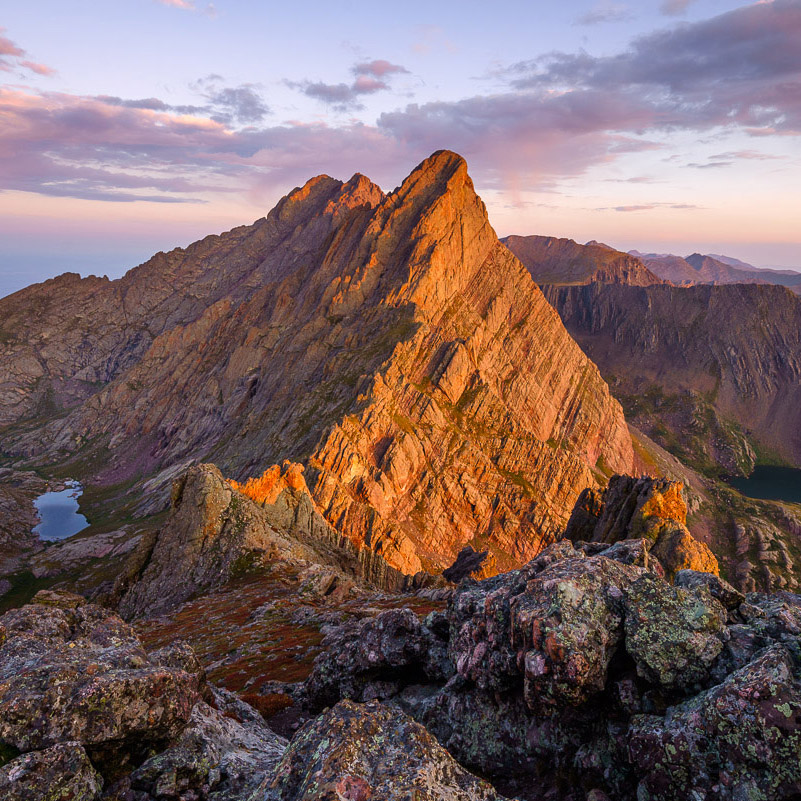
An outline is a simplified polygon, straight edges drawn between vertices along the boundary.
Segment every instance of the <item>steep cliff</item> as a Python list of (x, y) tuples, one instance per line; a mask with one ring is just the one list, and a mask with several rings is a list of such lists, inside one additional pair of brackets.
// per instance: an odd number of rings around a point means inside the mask
[(642, 418), (645, 430), (655, 425), (686, 439), (697, 434), (707, 442), (709, 460), (732, 472), (753, 467), (754, 454), (743, 441), (742, 431), (766, 450), (801, 465), (801, 300), (784, 287), (753, 285), (674, 287), (668, 286), (639, 287), (598, 285), (582, 287), (545, 287), (544, 292), (560, 313), (566, 327), (614, 384), (615, 394), (629, 405), (635, 424)]
[[(367, 545), (404, 573), (447, 567), (466, 542), (491, 549), (501, 568), (527, 560), (549, 542), (567, 519), (577, 493), (611, 472), (631, 469), (633, 450), (620, 407), (518, 260), (497, 239), (460, 156), (442, 150), (420, 164), (396, 191), (386, 195), (359, 174), (345, 184), (322, 175), (289, 195), (262, 222), (215, 239), (214, 256), (198, 266), (190, 248), (180, 254), (178, 285), (208, 287), (188, 301), (174, 294), (175, 311), (134, 361), (68, 414), (30, 432), (17, 427), (7, 436), (11, 449), (40, 461), (72, 457), (76, 473), (83, 469), (89, 484), (137, 482), (128, 498), (137, 497), (144, 478), (153, 478), (136, 515), (163, 507), (177, 465), (211, 459), (227, 475), (242, 481), (287, 458), (304, 464), (312, 496), (329, 522), (358, 545)], [(151, 275), (140, 268), (125, 279), (146, 299)], [(140, 304), (160, 309), (170, 306), (170, 296)], [(30, 297), (19, 293), (20, 317)], [(91, 330), (92, 319), (74, 324)]]
[(662, 279), (649, 270), (641, 260), (630, 254), (618, 251), (608, 246), (594, 242), (581, 245), (570, 239), (532, 235), (528, 236), (508, 236), (501, 240), (524, 265), (538, 284), (573, 285), (589, 284), (595, 282), (644, 286), (664, 283)]

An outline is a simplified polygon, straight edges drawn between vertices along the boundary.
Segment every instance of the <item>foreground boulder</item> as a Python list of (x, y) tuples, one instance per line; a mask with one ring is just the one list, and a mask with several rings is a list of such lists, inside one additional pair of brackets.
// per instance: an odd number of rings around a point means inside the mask
[(266, 775), (270, 775), (281, 758), (286, 747), (286, 741), (272, 732), (259, 714), (226, 691), (214, 691), (214, 707), (200, 702), (194, 708), (188, 726), (177, 740), (163, 752), (150, 758), (135, 770), (123, 784), (141, 792), (145, 791), (155, 798), (182, 798), (194, 790), (213, 799), (243, 799), (249, 797)]
[(28, 605), (0, 616), (0, 798), (30, 801), (52, 801), (56, 799), (88, 801), (101, 797), (110, 801), (158, 801), (165, 799), (236, 801), (270, 774), (287, 743), (272, 732), (252, 707), (206, 685), (203, 671), (191, 649), (180, 642), (147, 654), (131, 627), (115, 614), (68, 593), (42, 591)]
[(388, 610), (376, 617), (350, 623), (330, 631), (323, 644), (328, 648), (316, 660), (312, 674), (306, 682), (307, 697), (314, 709), (321, 709), (343, 698), (364, 701), (387, 698), (395, 695), (406, 686), (446, 680), (454, 672), (447, 653), (447, 645), (440, 626), (438, 631), (434, 620), (425, 626), (410, 609)]
[(263, 801), (385, 801), (504, 801), (491, 786), (461, 768), (424, 728), (399, 710), (374, 702), (363, 705), (345, 700), (305, 726), (294, 738), (277, 769), (275, 777), (257, 798)]
[[(118, 617), (92, 604), (77, 604), (75, 597), (63, 596), (61, 605), (32, 604), (6, 613), (0, 620), (0, 740), (22, 751), (37, 750), (73, 740), (99, 752), (107, 747), (145, 750), (162, 744), (180, 734), (188, 721), (198, 696), (199, 677), (180, 668), (162, 666), (148, 657), (131, 628)], [(58, 603), (59, 598), (43, 597), (48, 604)]]
[(103, 785), (103, 780), (94, 768), (81, 744), (70, 742), (22, 755), (0, 768), (0, 798), (18, 801), (38, 801), (42, 799), (77, 799), (88, 801), (99, 798)]
[(774, 799), (797, 798), (801, 792), (801, 686), (798, 670), (784, 648), (778, 645), (767, 649), (719, 685), (689, 701), (678, 705), (664, 718), (651, 715), (637, 716), (632, 723), (629, 746), (632, 759), (644, 775), (638, 786), (640, 797), (679, 800), (694, 797), (770, 801)]

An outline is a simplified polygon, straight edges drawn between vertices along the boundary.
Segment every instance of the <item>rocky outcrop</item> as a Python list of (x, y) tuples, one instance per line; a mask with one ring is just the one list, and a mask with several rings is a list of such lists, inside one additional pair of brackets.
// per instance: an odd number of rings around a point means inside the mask
[(414, 798), (418, 801), (504, 801), (490, 785), (462, 769), (424, 728), (400, 711), (374, 702), (363, 705), (343, 701), (298, 732), (277, 769), (275, 778), (258, 797), (261, 801), (319, 801), (383, 799), (391, 801)]
[(120, 613), (127, 618), (161, 613), (199, 593), (220, 586), (236, 575), (259, 565), (266, 566), (280, 562), (329, 566), (328, 576), (344, 575), (387, 589), (403, 590), (434, 580), (429, 576), (407, 577), (385, 563), (381, 557), (366, 549), (357, 549), (351, 541), (334, 531), (317, 510), (303, 478), (302, 465), (287, 463), (269, 469), (259, 481), (244, 486), (226, 480), (214, 465), (191, 467), (174, 484), (169, 518), (159, 532), (136, 550), (118, 579), (114, 594), (119, 600)]
[[(602, 799), (676, 801), (693, 797), (737, 801), (744, 786), (751, 798), (768, 801), (794, 798), (801, 783), (801, 769), (794, 755), (801, 726), (801, 597), (786, 593), (743, 596), (716, 576), (684, 569), (671, 585), (656, 570), (632, 562), (639, 540), (573, 545), (566, 539), (550, 546), (523, 568), (478, 582), (462, 582), (445, 612), (419, 622), (404, 618), (403, 627), (387, 613), (328, 635), (329, 651), (321, 655), (306, 686), (311, 709), (333, 703), (338, 696), (366, 700), (369, 696), (405, 710), (423, 723), (461, 764), (489, 779), (499, 791), (525, 799)], [(426, 666), (426, 650), (419, 645), (433, 636), (448, 655), (438, 679)], [(363, 652), (357, 655), (358, 632), (362, 632)]]
[(581, 494), (565, 531), (565, 537), (573, 542), (614, 543), (624, 540), (643, 538), (649, 553), (661, 564), (670, 580), (679, 571), (687, 569), (715, 574), (719, 572), (717, 559), (707, 546), (693, 537), (686, 526), (687, 508), (682, 483), (673, 480), (616, 475), (611, 478), (604, 492), (588, 489)]
[(213, 801), (232, 801), (245, 797), (273, 770), (287, 743), (271, 732), (257, 713), (239, 700), (206, 685), (204, 674), (191, 649), (178, 643), (147, 654), (132, 629), (117, 616), (75, 595), (42, 591), (29, 605), (0, 616), (0, 792), (4, 798), (43, 801), (56, 798), (99, 799), (150, 801), (177, 798)]
[(596, 282), (637, 286), (646, 286), (665, 283), (662, 278), (652, 272), (639, 258), (596, 242), (591, 242), (581, 245), (570, 239), (533, 235), (529, 236), (508, 236), (501, 240), (529, 271), (533, 279), (540, 285), (584, 285)]
[[(552, 540), (565, 523), (578, 492), (601, 481), (606, 472), (630, 470), (634, 453), (622, 413), (594, 366), (573, 342), (521, 263), (497, 239), (460, 156), (442, 150), (420, 164), (396, 191), (386, 195), (361, 175), (343, 183), (321, 175), (289, 195), (262, 222), (157, 258), (117, 283), (71, 281), (71, 293), (88, 292), (72, 305), (89, 308), (91, 291), (125, 296), (136, 314), (123, 330), (142, 329), (145, 308), (156, 318), (136, 345), (109, 332), (109, 346), (94, 348), (104, 367), (87, 369), (95, 390), (66, 416), (30, 430), (15, 428), (3, 443), (12, 450), (45, 461), (77, 454), (76, 477), (111, 484), (140, 475), (153, 482), (142, 499), (143, 480), (124, 499), (138, 516), (163, 509), (175, 466), (212, 456), (225, 474), (242, 482), (287, 459), (304, 464), (312, 497), (328, 522), (360, 548), (366, 546), (405, 574), (445, 569), (467, 543), (492, 552), (499, 570), (522, 563)], [(29, 308), (50, 295), (44, 285), (13, 297), (14, 314), (31, 318), (20, 343), (59, 340)], [(96, 313), (72, 320), (77, 333), (96, 327)], [(120, 318), (99, 297), (106, 331)], [(77, 358), (65, 344), (57, 360), (69, 366)], [(109, 368), (109, 351), (120, 356)], [(163, 286), (174, 278), (177, 290)]]
[(470, 576), (478, 578), (492, 575), (496, 572), (493, 568), (492, 561), (487, 565), (489, 553), (487, 550), (477, 552), (468, 544), (459, 553), (453, 564), (442, 573), (443, 577), (450, 582), (457, 583)]

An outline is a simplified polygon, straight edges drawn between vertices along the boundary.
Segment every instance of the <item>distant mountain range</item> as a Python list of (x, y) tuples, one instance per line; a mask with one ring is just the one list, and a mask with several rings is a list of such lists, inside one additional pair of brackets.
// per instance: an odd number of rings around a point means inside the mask
[(651, 271), (662, 279), (678, 285), (754, 283), (759, 284), (776, 284), (790, 287), (796, 294), (801, 294), (801, 272), (790, 270), (782, 270), (759, 268), (735, 258), (714, 254), (705, 255), (694, 253), (684, 258), (671, 254), (643, 253), (633, 249), (628, 254), (637, 258)]

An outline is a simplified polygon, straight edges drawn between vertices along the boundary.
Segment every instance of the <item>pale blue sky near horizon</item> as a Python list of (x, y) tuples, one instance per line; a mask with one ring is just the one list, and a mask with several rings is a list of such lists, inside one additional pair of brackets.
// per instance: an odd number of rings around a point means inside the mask
[(761, 266), (801, 267), (798, 187), (801, 183), (801, 48), (801, 3), (797, 0), (749, 3), (726, 0), (680, 0), (544, 2), (408, 2), (392, 5), (363, 2), (267, 4), (230, 0), (117, 0), (110, 2), (31, 0), (3, 9), (0, 23), (0, 295), (66, 270), (116, 276), (153, 254), (262, 217), (286, 191), (321, 171), (345, 179), (360, 170), (389, 191), (431, 150), (450, 147), (465, 156), (498, 235), (534, 233), (604, 241), (620, 249), (666, 252), (721, 252)]

